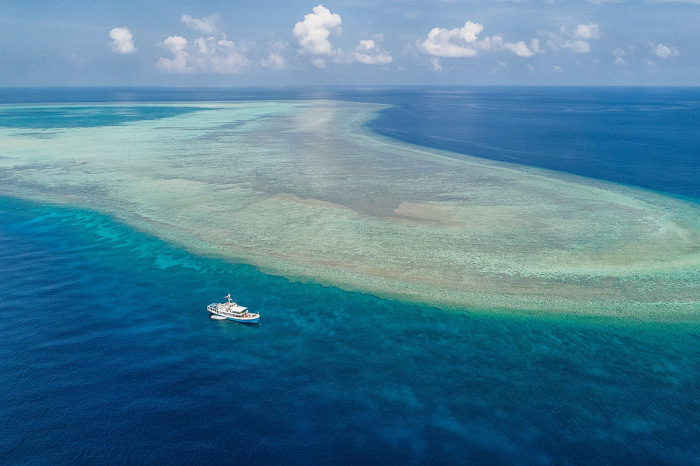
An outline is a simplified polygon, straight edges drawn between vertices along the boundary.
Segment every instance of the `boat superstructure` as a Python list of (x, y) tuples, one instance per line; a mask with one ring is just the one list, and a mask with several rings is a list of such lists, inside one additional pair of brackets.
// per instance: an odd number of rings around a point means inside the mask
[(207, 306), (207, 310), (212, 314), (212, 318), (219, 320), (225, 319), (245, 323), (257, 323), (259, 319), (259, 314), (255, 313), (249, 312), (247, 308), (239, 305), (235, 302), (231, 300), (231, 296), (229, 293), (226, 297), (228, 302), (220, 303), (213, 303)]

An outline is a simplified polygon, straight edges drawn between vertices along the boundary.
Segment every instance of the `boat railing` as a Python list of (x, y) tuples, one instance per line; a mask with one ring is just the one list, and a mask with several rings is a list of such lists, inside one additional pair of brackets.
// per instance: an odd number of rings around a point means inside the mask
[(249, 317), (254, 317), (259, 315), (250, 311), (246, 308), (239, 307), (233, 308), (230, 306), (222, 306), (218, 303), (213, 303), (209, 305), (208, 304), (207, 309), (212, 312), (222, 315), (240, 316)]

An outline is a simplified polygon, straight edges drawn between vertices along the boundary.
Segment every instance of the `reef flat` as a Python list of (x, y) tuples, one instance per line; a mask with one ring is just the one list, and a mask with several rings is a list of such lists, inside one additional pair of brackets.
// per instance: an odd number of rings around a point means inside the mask
[[(130, 225), (195, 252), (252, 264), (265, 272), (450, 309), (500, 310), (631, 317), (645, 320), (697, 318), (700, 314), (700, 205), (649, 191), (522, 166), (450, 154), (377, 136), (363, 127), (383, 106), (332, 101), (149, 105), (23, 106), (0, 107), (0, 122), (12, 121), (0, 129), (0, 195), (85, 207), (109, 214)], [(118, 113), (158, 114), (148, 118), (118, 119), (112, 124), (41, 124), (50, 115), (84, 116)]]

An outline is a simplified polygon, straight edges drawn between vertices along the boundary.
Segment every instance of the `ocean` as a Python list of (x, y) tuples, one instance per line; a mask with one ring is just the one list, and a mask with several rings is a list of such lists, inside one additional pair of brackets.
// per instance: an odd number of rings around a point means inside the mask
[[(78, 185), (72, 192), (44, 190), (58, 202), (21, 199), (25, 193), (40, 192), (39, 185), (16, 177), (22, 166), (1, 172), (21, 189), (17, 195), (0, 199), (0, 464), (189, 464), (214, 463), (297, 464), (514, 464), (526, 465), (595, 464), (698, 464), (700, 460), (700, 321), (693, 318), (665, 321), (597, 315), (553, 314), (522, 315), (473, 309), (448, 309), (343, 289), (302, 277), (285, 278), (179, 241), (177, 236), (158, 238), (149, 227), (123, 220), (118, 206), (99, 202), (83, 206), (66, 201), (84, 195)], [(700, 92), (692, 89), (492, 88), (413, 88), (405, 89), (297, 89), (227, 90), (205, 89), (2, 89), (0, 102), (10, 105), (68, 103), (80, 111), (47, 109), (0, 112), (0, 127), (45, 139), (66, 128), (101, 129), (148, 121), (163, 124), (198, 115), (186, 102), (335, 101), (388, 105), (365, 125), (368, 131), (407, 143), (450, 152), (450, 157), (473, 156), (620, 184), (681, 202), (691, 211), (700, 199)], [(228, 293), (261, 314), (259, 327), (210, 320), (204, 307)], [(93, 103), (131, 102), (115, 113)], [(141, 107), (132, 102), (180, 102), (163, 107)], [(271, 118), (263, 113), (253, 117), (262, 125)], [(334, 196), (333, 187), (312, 194)]]
[(495, 87), (469, 87), (327, 88), (272, 88), (256, 89), (178, 88), (54, 88), (0, 89), (0, 104), (21, 103), (174, 102), (329, 99), (344, 101), (378, 103), (392, 105), (368, 125), (377, 133), (415, 144), (490, 159), (535, 166), (700, 199), (700, 158), (698, 152), (700, 145), (700, 92), (699, 88), (645, 87)]

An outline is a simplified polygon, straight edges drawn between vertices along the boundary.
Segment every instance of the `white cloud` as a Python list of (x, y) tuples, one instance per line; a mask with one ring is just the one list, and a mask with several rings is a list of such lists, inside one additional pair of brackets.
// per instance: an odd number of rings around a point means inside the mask
[(356, 61), (367, 64), (378, 65), (384, 65), (392, 62), (392, 56), (376, 44), (374, 40), (360, 40), (359, 45), (356, 47), (354, 55)]
[(477, 55), (479, 50), (509, 50), (521, 57), (530, 57), (539, 51), (539, 40), (533, 40), (530, 47), (523, 41), (513, 43), (505, 41), (502, 36), (496, 35), (479, 40), (478, 36), (483, 30), (483, 25), (467, 21), (462, 28), (455, 28), (450, 30), (442, 28), (433, 28), (423, 42), (417, 41), (418, 48), (431, 55), (439, 57), (473, 57)]
[(541, 31), (540, 34), (549, 37), (548, 42), (549, 47), (555, 51), (566, 49), (576, 53), (589, 53), (591, 50), (588, 40), (595, 39), (599, 39), (601, 35), (600, 29), (596, 23), (589, 23), (588, 25), (580, 24), (575, 28), (573, 32), (569, 32), (565, 26), (561, 26), (559, 33)]
[(288, 44), (282, 41), (278, 41), (271, 44), (270, 48), (270, 52), (267, 58), (261, 59), (260, 64), (265, 68), (276, 70), (282, 70), (287, 67), (287, 63), (286, 59), (282, 56), (281, 52), (287, 48)]
[(568, 40), (563, 43), (563, 48), (570, 49), (576, 53), (589, 53), (591, 49), (589, 43), (583, 40)]
[(656, 44), (650, 41), (649, 45), (651, 49), (651, 53), (657, 57), (663, 59), (674, 57), (679, 55), (678, 50), (674, 47), (669, 47), (662, 44)]
[(624, 58), (627, 54), (626, 50), (622, 48), (617, 48), (612, 51), (612, 55), (615, 56), (615, 64), (621, 65), (626, 63), (625, 59)]
[(133, 41), (133, 35), (127, 27), (117, 27), (119, 28), (114, 28), (109, 32), (109, 36), (112, 40), (112, 47), (115, 52), (121, 54), (129, 54), (136, 51)]
[(209, 52), (209, 44), (208, 46), (207, 41), (204, 37), (200, 37), (194, 41), (194, 44), (198, 51), (202, 54), (208, 54)]
[(432, 58), (429, 60), (432, 66), (432, 70), (436, 72), (441, 71), (442, 69), (440, 63), (440, 59), (438, 58)]
[(600, 38), (600, 32), (598, 24), (592, 22), (587, 25), (583, 24), (578, 25), (573, 33), (574, 38), (589, 39), (596, 39)]
[(190, 48), (186, 39), (179, 36), (171, 36), (158, 45), (167, 49), (173, 54), (173, 58), (167, 58), (161, 57), (155, 66), (161, 71), (177, 73), (188, 73), (192, 72), (230, 74), (240, 73), (250, 62), (238, 49), (233, 41), (228, 40), (223, 33), (220, 38), (210, 37), (200, 37), (194, 41), (194, 48)]
[(370, 50), (374, 48), (375, 48), (376, 44), (375, 44), (374, 40), (360, 40), (358, 47), (362, 47), (365, 50)]
[(554, 71), (558, 73), (561, 73), (563, 71), (561, 67), (557, 65), (554, 66)]
[[(299, 44), (301, 46), (300, 53), (308, 52), (314, 55), (331, 55), (333, 51), (332, 45), (328, 39), (332, 30), (338, 31), (342, 21), (340, 15), (331, 13), (330, 10), (320, 5), (313, 8), (312, 13), (305, 15), (304, 20), (296, 23), (292, 33), (298, 38)], [(322, 65), (325, 67), (325, 60)]]
[(211, 37), (206, 39), (212, 43), (215, 42), (215, 46), (209, 46), (209, 54), (202, 57), (196, 57), (202, 71), (210, 71), (214, 73), (229, 74), (235, 74), (239, 73), (249, 64), (249, 60), (241, 53), (237, 49), (235, 44), (224, 37), (217, 41)]
[(529, 49), (527, 45), (524, 41), (520, 41), (517, 43), (504, 43), (504, 48), (510, 50), (518, 56), (523, 57), (529, 57), (536, 53)]
[(186, 39), (182, 37), (178, 36), (171, 36), (161, 43), (161, 45), (169, 50), (173, 53), (177, 53), (186, 49), (188, 44)]
[(434, 28), (430, 31), (426, 40), (417, 45), (429, 54), (440, 57), (472, 57), (477, 55), (477, 51), (474, 43), (478, 35), (483, 29), (483, 25), (467, 21), (463, 27), (450, 30), (442, 28)]
[(177, 73), (186, 73), (192, 71), (192, 68), (187, 66), (187, 57), (189, 54), (185, 50), (187, 47), (187, 41), (185, 38), (178, 36), (169, 36), (166, 40), (159, 44), (157, 44), (169, 50), (174, 56), (172, 59), (161, 57), (156, 64), (156, 67), (161, 71)]
[(521, 57), (528, 57), (532, 56), (536, 53), (542, 53), (539, 49), (539, 41), (536, 39), (532, 39), (530, 47), (523, 41), (520, 41), (516, 43), (506, 42), (501, 35), (494, 35), (494, 36), (486, 38), (480, 41), (475, 42), (476, 47), (481, 50), (492, 50), (496, 51), (501, 50), (508, 50)]
[(311, 60), (312, 65), (316, 67), (317, 68), (322, 69), (326, 68), (326, 63), (324, 59), (319, 57), (320, 58), (315, 58)]
[(276, 70), (282, 70), (286, 68), (287, 64), (286, 60), (282, 55), (275, 53), (270, 53), (267, 58), (261, 59), (260, 64), (265, 68)]
[(217, 28), (216, 24), (218, 20), (218, 16), (214, 15), (206, 17), (200, 18), (194, 18), (189, 15), (182, 14), (181, 20), (186, 26), (196, 31), (206, 35), (211, 35), (217, 33)]

